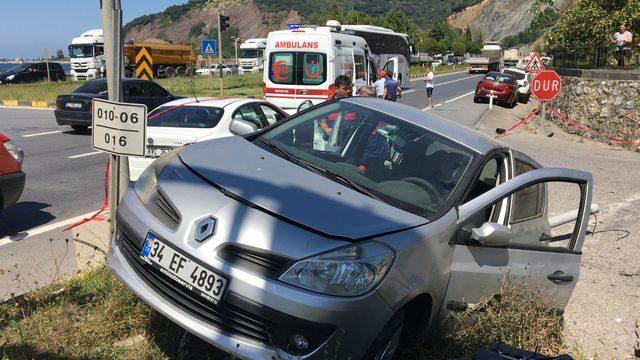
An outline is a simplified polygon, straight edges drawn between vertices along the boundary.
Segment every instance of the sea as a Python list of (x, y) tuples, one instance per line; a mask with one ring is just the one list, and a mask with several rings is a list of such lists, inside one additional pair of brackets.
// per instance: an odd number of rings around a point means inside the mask
[[(8, 70), (17, 65), (19, 64), (15, 63), (0, 62), (0, 73), (2, 73)], [(60, 62), (60, 63), (64, 70), (66, 74), (70, 74), (71, 64), (67, 62)]]

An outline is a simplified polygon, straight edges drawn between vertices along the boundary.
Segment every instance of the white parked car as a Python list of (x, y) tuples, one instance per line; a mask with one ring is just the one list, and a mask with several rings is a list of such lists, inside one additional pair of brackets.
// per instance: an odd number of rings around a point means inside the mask
[(522, 69), (517, 67), (510, 67), (503, 70), (503, 73), (509, 74), (515, 76), (517, 80), (518, 86), (518, 101), (524, 103), (528, 103), (531, 95), (531, 91), (530, 87), (533, 74), (525, 72), (526, 71)]
[(176, 148), (197, 142), (218, 138), (232, 136), (236, 133), (241, 133), (237, 129), (245, 130), (252, 126), (254, 131), (275, 123), (288, 116), (284, 111), (274, 105), (259, 99), (235, 98), (220, 99), (212, 98), (186, 98), (165, 103), (148, 114), (147, 139), (147, 155), (143, 157), (129, 157), (130, 181), (136, 180), (148, 165), (152, 163), (156, 158)]
[[(220, 65), (215, 64), (217, 65), (212, 65), (209, 67), (207, 67), (196, 70), (196, 75), (203, 76), (208, 76), (212, 74), (213, 71), (213, 75), (219, 75), (220, 71)], [(233, 73), (233, 69), (228, 66), (224, 65), (222, 65), (223, 73), (223, 75), (230, 75)]]

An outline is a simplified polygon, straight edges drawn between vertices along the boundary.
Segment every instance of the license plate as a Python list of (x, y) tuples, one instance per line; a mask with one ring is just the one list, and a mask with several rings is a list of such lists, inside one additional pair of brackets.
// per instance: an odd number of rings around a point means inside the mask
[(150, 265), (180, 285), (209, 301), (215, 304), (223, 297), (229, 281), (226, 277), (220, 275), (207, 267), (176, 250), (165, 242), (161, 241), (153, 234), (149, 232), (146, 237), (144, 245), (141, 252), (141, 258)]
[(173, 148), (169, 147), (154, 147), (148, 146), (147, 149), (147, 156), (150, 157), (159, 157), (173, 150)]
[(78, 109), (82, 108), (82, 104), (81, 103), (77, 103), (69, 102), (70, 103), (66, 103), (65, 107), (66, 105), (67, 108)]

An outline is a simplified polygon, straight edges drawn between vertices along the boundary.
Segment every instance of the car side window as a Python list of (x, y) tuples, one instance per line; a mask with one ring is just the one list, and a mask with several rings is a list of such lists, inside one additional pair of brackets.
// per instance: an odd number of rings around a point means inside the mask
[(146, 92), (143, 88), (140, 82), (132, 82), (128, 83), (125, 83), (124, 88), (124, 95), (130, 97), (139, 97), (146, 96)]
[[(504, 166), (505, 155), (496, 155), (488, 161), (485, 164), (478, 177), (473, 184), (463, 203), (468, 202), (487, 192), (503, 182), (506, 177), (506, 170)], [(501, 202), (488, 208), (482, 213), (478, 214), (473, 222), (476, 226), (480, 226), (483, 222), (491, 221), (498, 222), (500, 220), (500, 215), (507, 203)], [(506, 218), (506, 214), (502, 217)]]
[(148, 96), (155, 97), (165, 97), (169, 94), (166, 90), (156, 83), (151, 82), (147, 84), (145, 84), (147, 88), (147, 92)]
[[(545, 189), (543, 184), (539, 184), (520, 190), (513, 195), (513, 207), (511, 221), (513, 223), (524, 221), (542, 216), (544, 207)], [(531, 165), (515, 159), (514, 176), (521, 175), (535, 168)]]
[[(47, 64), (45, 63), (40, 63), (36, 66), (38, 66), (38, 71), (46, 72), (47, 70)], [(51, 67), (49, 69), (50, 71), (53, 70)]]
[(259, 128), (263, 128), (268, 124), (264, 124), (255, 108), (252, 104), (247, 104), (237, 109), (233, 116), (233, 119), (238, 119), (247, 121), (255, 124)]
[(269, 125), (273, 124), (285, 118), (285, 115), (281, 113), (275, 109), (265, 104), (261, 104), (260, 107)]

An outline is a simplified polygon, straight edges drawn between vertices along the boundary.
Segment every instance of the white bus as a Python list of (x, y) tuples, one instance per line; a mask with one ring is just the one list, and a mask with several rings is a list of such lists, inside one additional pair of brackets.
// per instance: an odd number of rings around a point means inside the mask
[(397, 33), (392, 30), (382, 27), (367, 25), (341, 25), (342, 32), (355, 35), (364, 38), (367, 43), (372, 56), (378, 69), (383, 69), (388, 73), (394, 74), (394, 78), (401, 83), (406, 79), (408, 83), (410, 58), (413, 51), (413, 47), (407, 34)]

